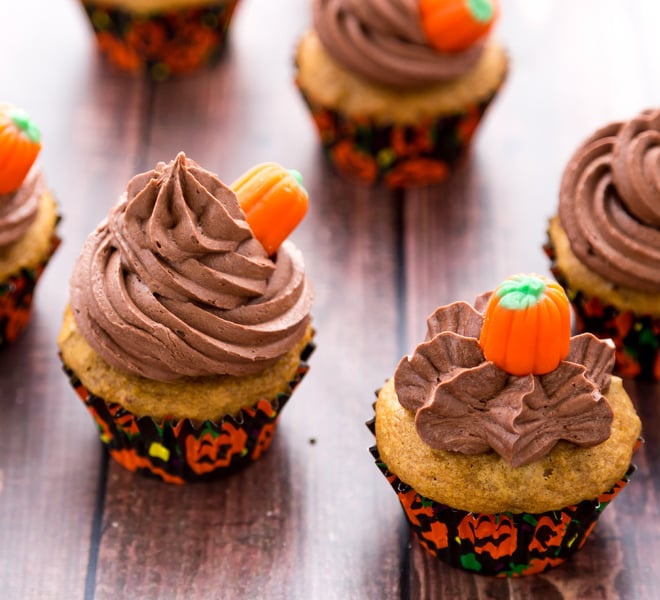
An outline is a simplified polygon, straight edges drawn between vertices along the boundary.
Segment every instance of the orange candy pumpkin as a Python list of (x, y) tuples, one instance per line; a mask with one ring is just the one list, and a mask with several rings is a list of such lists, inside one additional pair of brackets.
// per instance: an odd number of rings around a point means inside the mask
[(486, 359), (508, 373), (518, 376), (531, 374), (540, 375), (553, 371), (568, 354), (570, 341), (570, 304), (564, 291), (558, 283), (537, 275), (515, 275), (504, 281), (491, 295), (486, 310), (479, 342)]
[(33, 164), (41, 148), (39, 130), (25, 112), (11, 105), (0, 105), (0, 195), (16, 191), (20, 187)]
[(236, 194), (243, 211), (256, 239), (260, 241), (269, 255), (274, 254), (282, 243), (295, 228), (307, 212), (308, 204), (308, 194), (302, 186), (302, 179), (299, 173), (293, 170), (289, 171), (274, 163), (264, 163), (254, 167), (242, 175), (231, 187)]
[(497, 0), (420, 0), (420, 15), (422, 28), (429, 42), (437, 49), (443, 52), (457, 52), (467, 49), (489, 31), (497, 18), (498, 10)]

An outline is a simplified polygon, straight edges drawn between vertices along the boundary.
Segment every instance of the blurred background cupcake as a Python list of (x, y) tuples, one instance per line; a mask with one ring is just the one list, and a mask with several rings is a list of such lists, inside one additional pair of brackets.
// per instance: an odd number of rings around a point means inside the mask
[(313, 27), (301, 40), (296, 53), (296, 82), (315, 122), (325, 152), (336, 170), (346, 178), (366, 184), (381, 182), (390, 187), (397, 188), (437, 183), (445, 179), (465, 156), (474, 133), (484, 113), (503, 83), (507, 72), (508, 60), (504, 49), (488, 35), (498, 15), (497, 0), (313, 0)]
[(98, 426), (101, 439), (112, 457), (126, 469), (156, 476), (174, 484), (229, 474), (261, 457), (271, 443), (280, 412), (307, 370), (307, 360), (313, 348), (311, 317), (312, 290), (306, 276), (301, 253), (285, 238), (307, 208), (307, 194), (293, 175), (275, 164), (259, 165), (234, 184), (235, 193), (212, 174), (180, 153), (175, 160), (133, 178), (116, 206), (88, 238), (72, 273), (70, 301), (58, 341), (65, 372)]
[(575, 308), (577, 331), (590, 331), (599, 337), (613, 339), (616, 345), (616, 369), (621, 376), (660, 380), (660, 152), (660, 108), (644, 111), (627, 121), (610, 123), (598, 130), (579, 146), (565, 168), (561, 185), (558, 212), (550, 221), (546, 251), (552, 260), (552, 272), (564, 287)]
[(506, 280), (492, 293), (481, 295), (473, 306), (463, 301), (439, 308), (427, 319), (427, 339), (401, 360), (393, 376), (378, 393), (373, 428), (377, 443), (371, 450), (377, 464), (395, 490), (412, 529), (425, 549), (436, 557), (456, 567), (486, 575), (517, 576), (541, 572), (561, 564), (583, 546), (605, 507), (625, 485), (634, 469), (629, 461), (639, 442), (641, 423), (619, 377), (610, 375), (614, 360), (614, 346), (587, 333), (570, 338), (570, 303), (558, 283), (536, 275), (517, 275)]
[(0, 347), (15, 340), (30, 322), (35, 287), (47, 263), (60, 242), (56, 230), (59, 219), (56, 203), (47, 186), (39, 165), (35, 161), (41, 149), (41, 136), (37, 126), (25, 111), (8, 104), (0, 104)]
[(194, 72), (217, 61), (222, 53), (230, 25), (238, 0), (81, 0), (94, 31), (99, 49), (112, 65), (123, 71), (135, 73), (146, 73), (157, 81)]

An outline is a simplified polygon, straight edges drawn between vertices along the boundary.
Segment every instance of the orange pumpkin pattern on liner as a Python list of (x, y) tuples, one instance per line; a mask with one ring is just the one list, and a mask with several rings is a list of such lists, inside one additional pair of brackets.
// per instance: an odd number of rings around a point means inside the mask
[(52, 240), (49, 255), (36, 269), (23, 269), (17, 274), (0, 284), (0, 347), (16, 340), (29, 324), (31, 317), (35, 288), (44, 270), (60, 243), (60, 237), (54, 236)]
[(207, 480), (227, 475), (241, 469), (262, 456), (270, 446), (279, 416), (294, 390), (308, 371), (307, 361), (315, 346), (311, 343), (301, 352), (301, 362), (285, 393), (279, 394), (276, 398), (259, 400), (253, 407), (244, 407), (236, 417), (228, 415), (217, 421), (208, 420), (195, 426), (190, 420), (168, 420), (157, 422), (149, 417), (137, 417), (118, 404), (106, 401), (87, 390), (73, 371), (64, 366), (71, 383), (99, 428), (100, 439), (113, 459), (130, 471), (158, 478), (168, 483), (182, 484), (186, 482)]
[[(564, 562), (584, 545), (602, 512), (627, 484), (636, 467), (631, 465), (626, 474), (611, 489), (592, 500), (586, 500), (563, 509), (536, 514), (520, 513), (480, 514), (456, 509), (422, 496), (392, 473), (381, 459), (377, 447), (373, 446), (370, 450), (377, 466), (396, 492), (410, 526), (422, 546), (435, 557), (453, 566), (484, 575), (503, 577), (517, 577), (544, 572)], [(375, 419), (366, 424), (373, 434), (375, 430)]]
[(144, 14), (136, 14), (89, 0), (83, 0), (83, 5), (94, 31), (100, 51), (115, 68), (128, 73), (144, 73), (158, 81), (191, 73), (218, 61), (224, 46), (229, 28), (238, 0), (217, 0), (202, 7), (184, 8)]
[(338, 174), (349, 181), (366, 185), (384, 184), (387, 188), (398, 189), (419, 187), (441, 183), (447, 179), (467, 157), (473, 136), (484, 113), (495, 96), (494, 94), (477, 105), (468, 107), (464, 112), (426, 120), (420, 123), (407, 125), (383, 124), (365, 117), (352, 117), (323, 106), (305, 95), (301, 88), (301, 93), (311, 113), (326, 157)]

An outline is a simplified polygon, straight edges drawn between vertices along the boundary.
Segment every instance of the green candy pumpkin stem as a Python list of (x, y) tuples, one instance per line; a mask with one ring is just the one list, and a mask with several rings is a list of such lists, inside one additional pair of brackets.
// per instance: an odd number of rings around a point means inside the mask
[(500, 304), (504, 307), (510, 310), (522, 310), (536, 305), (543, 296), (546, 286), (543, 280), (536, 276), (532, 275), (517, 275), (505, 281), (497, 288), (496, 293), (500, 300)]
[(41, 141), (41, 136), (39, 128), (25, 111), (21, 109), (16, 108), (9, 111), (8, 116), (16, 126), (19, 129), (26, 135), (31, 142), (38, 143)]
[(482, 22), (487, 22), (492, 19), (494, 11), (494, 6), (492, 0), (468, 0), (467, 3), (470, 11), (475, 20)]

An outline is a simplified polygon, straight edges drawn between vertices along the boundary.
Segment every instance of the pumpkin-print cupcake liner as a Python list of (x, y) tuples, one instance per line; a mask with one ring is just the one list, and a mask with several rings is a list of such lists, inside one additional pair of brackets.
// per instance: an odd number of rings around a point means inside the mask
[(48, 263), (60, 243), (60, 238), (55, 235), (52, 239), (51, 246), (47, 256), (36, 268), (24, 268), (4, 281), (0, 283), (0, 348), (7, 344), (15, 341), (29, 324), (31, 318), (34, 294), (36, 286)]
[(452, 173), (467, 155), (472, 138), (487, 108), (496, 95), (497, 91), (481, 102), (460, 112), (423, 120), (413, 125), (382, 124), (368, 117), (351, 116), (317, 103), (299, 88), (316, 126), (325, 155), (336, 171), (347, 180), (366, 185), (382, 184), (392, 189), (419, 187), (442, 182)]
[[(544, 572), (563, 563), (584, 545), (602, 512), (627, 484), (636, 467), (631, 464), (627, 472), (611, 489), (592, 500), (587, 500), (558, 510), (539, 513), (512, 513), (484, 514), (459, 510), (422, 496), (392, 473), (381, 458), (376, 445), (369, 449), (377, 466), (396, 492), (410, 526), (421, 544), (431, 555), (455, 567), (480, 574), (501, 577), (517, 577)], [(366, 424), (375, 436), (375, 418)], [(643, 443), (640, 438), (635, 450)]]
[(595, 296), (588, 295), (581, 290), (572, 288), (555, 262), (555, 250), (549, 241), (544, 247), (544, 251), (552, 261), (551, 272), (564, 289), (573, 307), (575, 316), (575, 329), (579, 332), (589, 332), (603, 339), (611, 338), (614, 343), (616, 350), (615, 356), (616, 360), (614, 372), (622, 377), (660, 381), (660, 318), (652, 315), (641, 315), (629, 310), (621, 310)]
[(112, 458), (129, 471), (159, 478), (168, 483), (182, 484), (186, 482), (209, 480), (227, 475), (243, 468), (261, 457), (271, 444), (280, 413), (309, 368), (307, 360), (316, 346), (310, 342), (302, 351), (300, 364), (286, 391), (270, 399), (262, 399), (252, 406), (242, 408), (237, 416), (228, 415), (217, 421), (207, 420), (197, 425), (188, 419), (166, 419), (160, 423), (148, 416), (138, 417), (117, 403), (108, 402), (90, 392), (71, 369), (63, 365), (71, 384), (91, 414), (99, 429), (101, 440)]
[(124, 72), (145, 73), (156, 81), (195, 72), (216, 62), (222, 53), (237, 0), (221, 0), (195, 7), (162, 10), (146, 13), (132, 12), (124, 8), (109, 6), (107, 2), (100, 3), (89, 0), (81, 0), (94, 31), (99, 49), (112, 65)]

